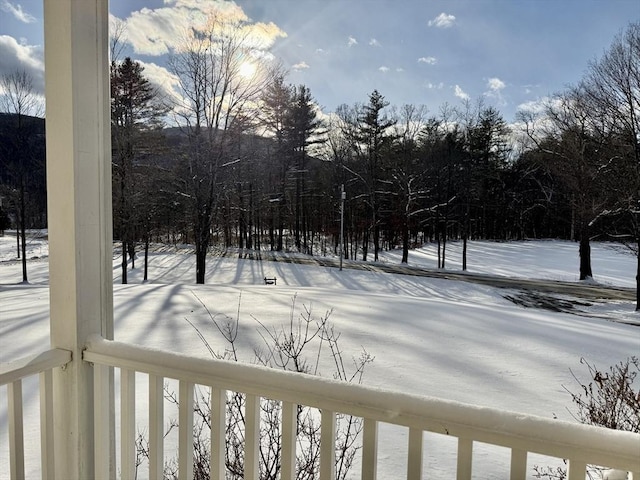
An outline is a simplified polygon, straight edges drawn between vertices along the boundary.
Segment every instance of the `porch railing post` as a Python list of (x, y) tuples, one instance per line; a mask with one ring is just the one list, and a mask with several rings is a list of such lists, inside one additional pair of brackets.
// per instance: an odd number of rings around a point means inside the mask
[(46, 128), (50, 293), (51, 345), (72, 351), (72, 361), (63, 369), (54, 371), (53, 405), (56, 478), (83, 479), (94, 477), (93, 426), (93, 374), (91, 366), (82, 361), (82, 351), (89, 336), (97, 334), (110, 339), (113, 335), (110, 126), (108, 38), (108, 0), (56, 0), (44, 2), (46, 89)]

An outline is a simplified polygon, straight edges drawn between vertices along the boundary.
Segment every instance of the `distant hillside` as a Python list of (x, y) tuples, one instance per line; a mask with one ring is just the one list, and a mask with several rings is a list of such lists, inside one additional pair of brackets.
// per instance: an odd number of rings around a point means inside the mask
[[(18, 123), (18, 115), (9, 113), (0, 113), (0, 135), (4, 136), (12, 129), (16, 127)], [(44, 134), (45, 130), (45, 120), (44, 118), (29, 116), (22, 116), (23, 127), (34, 128), (38, 134)]]
[[(45, 122), (43, 118), (4, 113), (0, 113), (0, 195), (3, 199), (3, 209), (15, 218), (20, 217), (24, 218), (26, 228), (42, 228), (46, 226), (46, 175), (45, 152)], [(20, 215), (16, 213), (19, 209), (23, 210)], [(25, 188), (20, 193), (22, 184)]]

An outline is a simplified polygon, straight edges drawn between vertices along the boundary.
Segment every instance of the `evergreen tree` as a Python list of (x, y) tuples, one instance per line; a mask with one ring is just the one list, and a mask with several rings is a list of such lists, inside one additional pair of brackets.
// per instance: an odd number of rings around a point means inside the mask
[[(289, 150), (288, 134), (293, 100), (292, 86), (284, 84), (284, 75), (278, 75), (270, 85), (266, 88), (262, 97), (261, 122), (266, 134), (275, 138), (275, 148), (270, 152), (269, 159), (278, 168), (271, 180), (272, 190), (269, 200), (270, 217), (269, 221), (271, 250), (283, 251), (283, 238), (285, 227), (285, 218), (287, 210), (287, 197), (286, 193), (287, 179), (291, 166), (293, 156)], [(277, 211), (274, 213), (274, 204)]]
[(373, 234), (374, 252), (374, 261), (377, 261), (380, 247), (380, 224), (381, 204), (382, 200), (380, 186), (384, 178), (383, 167), (384, 154), (388, 152), (393, 138), (389, 130), (396, 122), (388, 117), (383, 111), (389, 104), (378, 91), (374, 90), (369, 96), (369, 103), (364, 106), (360, 116), (356, 139), (361, 146), (363, 154), (362, 177), (365, 184), (368, 210), (370, 221), (370, 226), (363, 241), (363, 260), (366, 260), (369, 240), (369, 235)]
[(136, 165), (145, 157), (149, 157), (151, 151), (157, 144), (158, 134), (163, 124), (162, 119), (167, 110), (160, 102), (156, 91), (143, 74), (143, 68), (139, 63), (128, 57), (119, 63), (111, 62), (111, 119), (114, 195), (115, 232), (122, 242), (122, 283), (127, 284), (127, 258), (130, 257), (133, 265), (135, 254), (135, 243), (139, 237), (146, 235), (138, 231), (141, 219), (148, 218), (139, 208), (145, 192), (140, 191), (141, 182), (137, 181)]
[(317, 110), (310, 92), (309, 88), (304, 85), (292, 88), (292, 103), (289, 111), (288, 122), (289, 145), (295, 157), (296, 171), (295, 223), (295, 231), (294, 229), (296, 248), (309, 254), (308, 238), (309, 228), (309, 222), (307, 198), (307, 165), (308, 147), (321, 141), (321, 123), (317, 115)]

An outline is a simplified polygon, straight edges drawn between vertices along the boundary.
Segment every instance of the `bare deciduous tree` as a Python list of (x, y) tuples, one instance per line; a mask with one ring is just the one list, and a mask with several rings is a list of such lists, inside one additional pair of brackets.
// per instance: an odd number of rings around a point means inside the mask
[(624, 32), (616, 37), (608, 51), (598, 60), (591, 63), (582, 84), (590, 110), (591, 115), (598, 118), (602, 134), (612, 145), (611, 154), (607, 162), (607, 167), (615, 180), (608, 186), (612, 196), (612, 205), (608, 215), (614, 214), (622, 219), (623, 225), (620, 234), (629, 236), (635, 245), (637, 257), (636, 290), (636, 310), (640, 310), (640, 22), (630, 23)]
[(204, 29), (193, 29), (187, 33), (180, 47), (170, 58), (170, 69), (178, 79), (183, 102), (175, 107), (178, 123), (183, 127), (188, 143), (188, 149), (182, 155), (182, 181), (183, 195), (190, 200), (196, 257), (196, 283), (204, 283), (207, 253), (210, 243), (211, 230), (221, 191), (222, 169), (240, 159), (233, 147), (235, 141), (252, 126), (256, 106), (261, 94), (275, 77), (274, 71), (261, 44), (257, 42), (246, 22), (234, 17), (225, 17), (223, 13), (213, 13)]
[(26, 258), (27, 193), (33, 182), (32, 176), (39, 171), (44, 178), (44, 164), (36, 165), (38, 161), (35, 142), (38, 131), (37, 124), (32, 117), (40, 117), (43, 112), (43, 98), (36, 92), (32, 76), (23, 70), (10, 73), (0, 76), (0, 111), (12, 115), (10, 139), (2, 148), (2, 162), (12, 178), (12, 197), (15, 208), (18, 232), (16, 233), (19, 247), (18, 254), (22, 259), (22, 268), (23, 282), (28, 282)]
[(598, 133), (597, 119), (592, 117), (583, 88), (577, 87), (555, 96), (547, 102), (544, 111), (536, 117), (533, 113), (520, 115), (528, 135), (542, 154), (542, 160), (554, 175), (562, 181), (570, 194), (569, 202), (573, 213), (572, 223), (575, 224), (579, 245), (580, 262), (579, 267), (581, 281), (592, 277), (590, 245), (592, 222), (609, 207), (603, 187), (604, 183), (603, 166), (606, 161), (604, 156), (603, 139)]

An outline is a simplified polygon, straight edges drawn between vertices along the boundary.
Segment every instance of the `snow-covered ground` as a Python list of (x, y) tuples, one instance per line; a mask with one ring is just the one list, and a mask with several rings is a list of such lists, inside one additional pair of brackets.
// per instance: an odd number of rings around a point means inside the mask
[[(158, 253), (151, 256), (149, 282), (142, 285), (141, 259), (129, 276), (130, 285), (119, 285), (119, 259), (114, 259), (114, 298), (117, 340), (205, 357), (210, 355), (189, 322), (193, 323), (218, 351), (226, 346), (201, 301), (218, 321), (239, 316), (239, 355), (251, 362), (254, 348), (262, 346), (258, 321), (273, 328), (288, 322), (294, 298), (297, 313), (308, 307), (316, 318), (331, 310), (330, 321), (340, 334), (340, 346), (347, 360), (365, 350), (376, 358), (365, 371), (364, 384), (571, 421), (571, 398), (562, 386), (578, 390), (571, 373), (584, 377), (581, 357), (604, 369), (632, 355), (640, 355), (640, 327), (620, 322), (640, 322), (631, 302), (614, 302), (586, 307), (581, 315), (521, 308), (502, 297), (507, 291), (461, 282), (369, 272), (216, 257), (208, 259), (207, 285), (195, 285), (194, 255)], [(33, 238), (29, 243), (29, 284), (21, 284), (21, 265), (15, 259), (15, 236), (0, 237), (0, 360), (7, 361), (48, 348), (47, 240)], [(515, 277), (577, 280), (577, 243), (558, 241), (501, 242), (470, 242), (469, 271)], [(592, 249), (595, 282), (628, 287), (635, 285), (635, 257), (616, 245), (595, 243)], [(379, 476), (386, 479), (405, 475), (406, 431), (385, 426), (380, 431)], [(430, 478), (450, 478), (455, 468), (455, 443), (427, 436), (424, 466)], [(507, 450), (480, 446), (474, 459), (474, 478), (506, 478), (509, 463)], [(6, 387), (1, 387), (0, 400), (0, 479), (8, 477)], [(430, 246), (410, 252), (410, 264), (435, 268), (435, 247)], [(447, 248), (447, 269), (460, 270), (460, 245), (452, 241)], [(38, 452), (37, 424), (29, 420), (25, 434), (30, 452)], [(24, 395), (28, 410), (38, 406), (35, 382), (25, 382)], [(321, 375), (332, 376), (331, 358), (321, 360)], [(381, 261), (398, 263), (400, 252), (384, 252)], [(264, 286), (263, 276), (277, 276), (277, 285)], [(29, 462), (29, 479), (38, 473), (38, 462)], [(529, 460), (530, 475), (534, 464), (547, 464), (547, 460), (534, 457)]]

